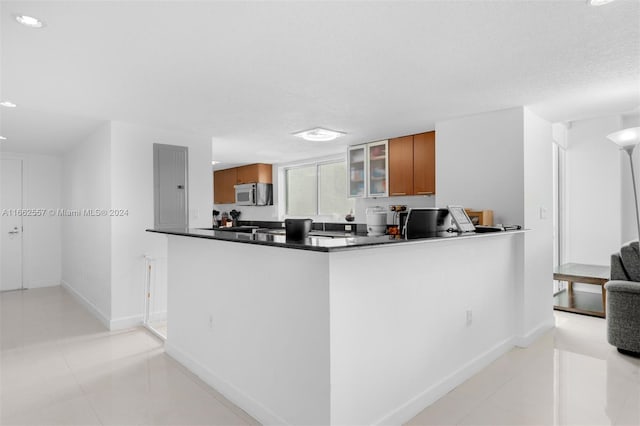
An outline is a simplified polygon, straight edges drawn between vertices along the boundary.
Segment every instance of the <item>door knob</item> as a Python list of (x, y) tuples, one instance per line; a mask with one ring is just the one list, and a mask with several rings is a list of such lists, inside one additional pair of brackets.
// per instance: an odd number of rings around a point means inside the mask
[(182, 185), (178, 185), (177, 188), (180, 189), (184, 189), (184, 186)]

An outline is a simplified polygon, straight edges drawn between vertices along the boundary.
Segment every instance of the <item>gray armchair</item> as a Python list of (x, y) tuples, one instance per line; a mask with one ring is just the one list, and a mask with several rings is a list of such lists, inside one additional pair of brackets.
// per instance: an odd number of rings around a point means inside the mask
[(607, 293), (607, 305), (606, 309), (607, 327), (607, 338), (609, 343), (617, 347), (620, 353), (640, 357), (640, 254), (638, 242), (624, 244), (619, 253), (611, 255), (611, 280), (605, 286)]

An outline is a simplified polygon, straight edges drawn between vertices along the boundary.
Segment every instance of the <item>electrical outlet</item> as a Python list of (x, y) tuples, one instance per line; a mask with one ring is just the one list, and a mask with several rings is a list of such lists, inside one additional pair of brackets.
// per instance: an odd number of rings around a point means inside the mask
[(472, 310), (467, 310), (466, 313), (466, 325), (469, 326), (472, 324), (473, 319), (472, 314)]
[(351, 231), (352, 229), (351, 225), (345, 225), (345, 231)]

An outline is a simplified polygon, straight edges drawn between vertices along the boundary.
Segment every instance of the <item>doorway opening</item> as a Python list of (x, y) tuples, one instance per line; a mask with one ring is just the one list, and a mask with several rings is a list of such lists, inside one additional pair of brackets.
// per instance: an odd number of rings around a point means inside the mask
[(164, 340), (167, 338), (167, 290), (165, 262), (161, 259), (154, 258), (150, 256), (145, 256), (145, 291), (143, 325), (153, 333)]

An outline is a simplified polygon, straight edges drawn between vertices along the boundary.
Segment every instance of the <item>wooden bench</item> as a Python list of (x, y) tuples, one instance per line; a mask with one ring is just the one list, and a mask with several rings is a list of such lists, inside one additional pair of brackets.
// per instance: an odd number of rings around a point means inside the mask
[[(574, 263), (567, 263), (554, 268), (554, 279), (568, 282), (566, 293), (564, 290), (554, 296), (554, 309), (564, 311), (600, 317), (604, 318), (606, 315), (606, 291), (603, 285), (610, 280), (610, 270), (609, 266), (594, 265)], [(587, 292), (575, 291), (573, 287), (573, 283), (580, 283), (598, 285), (601, 287), (601, 296), (596, 294)]]

